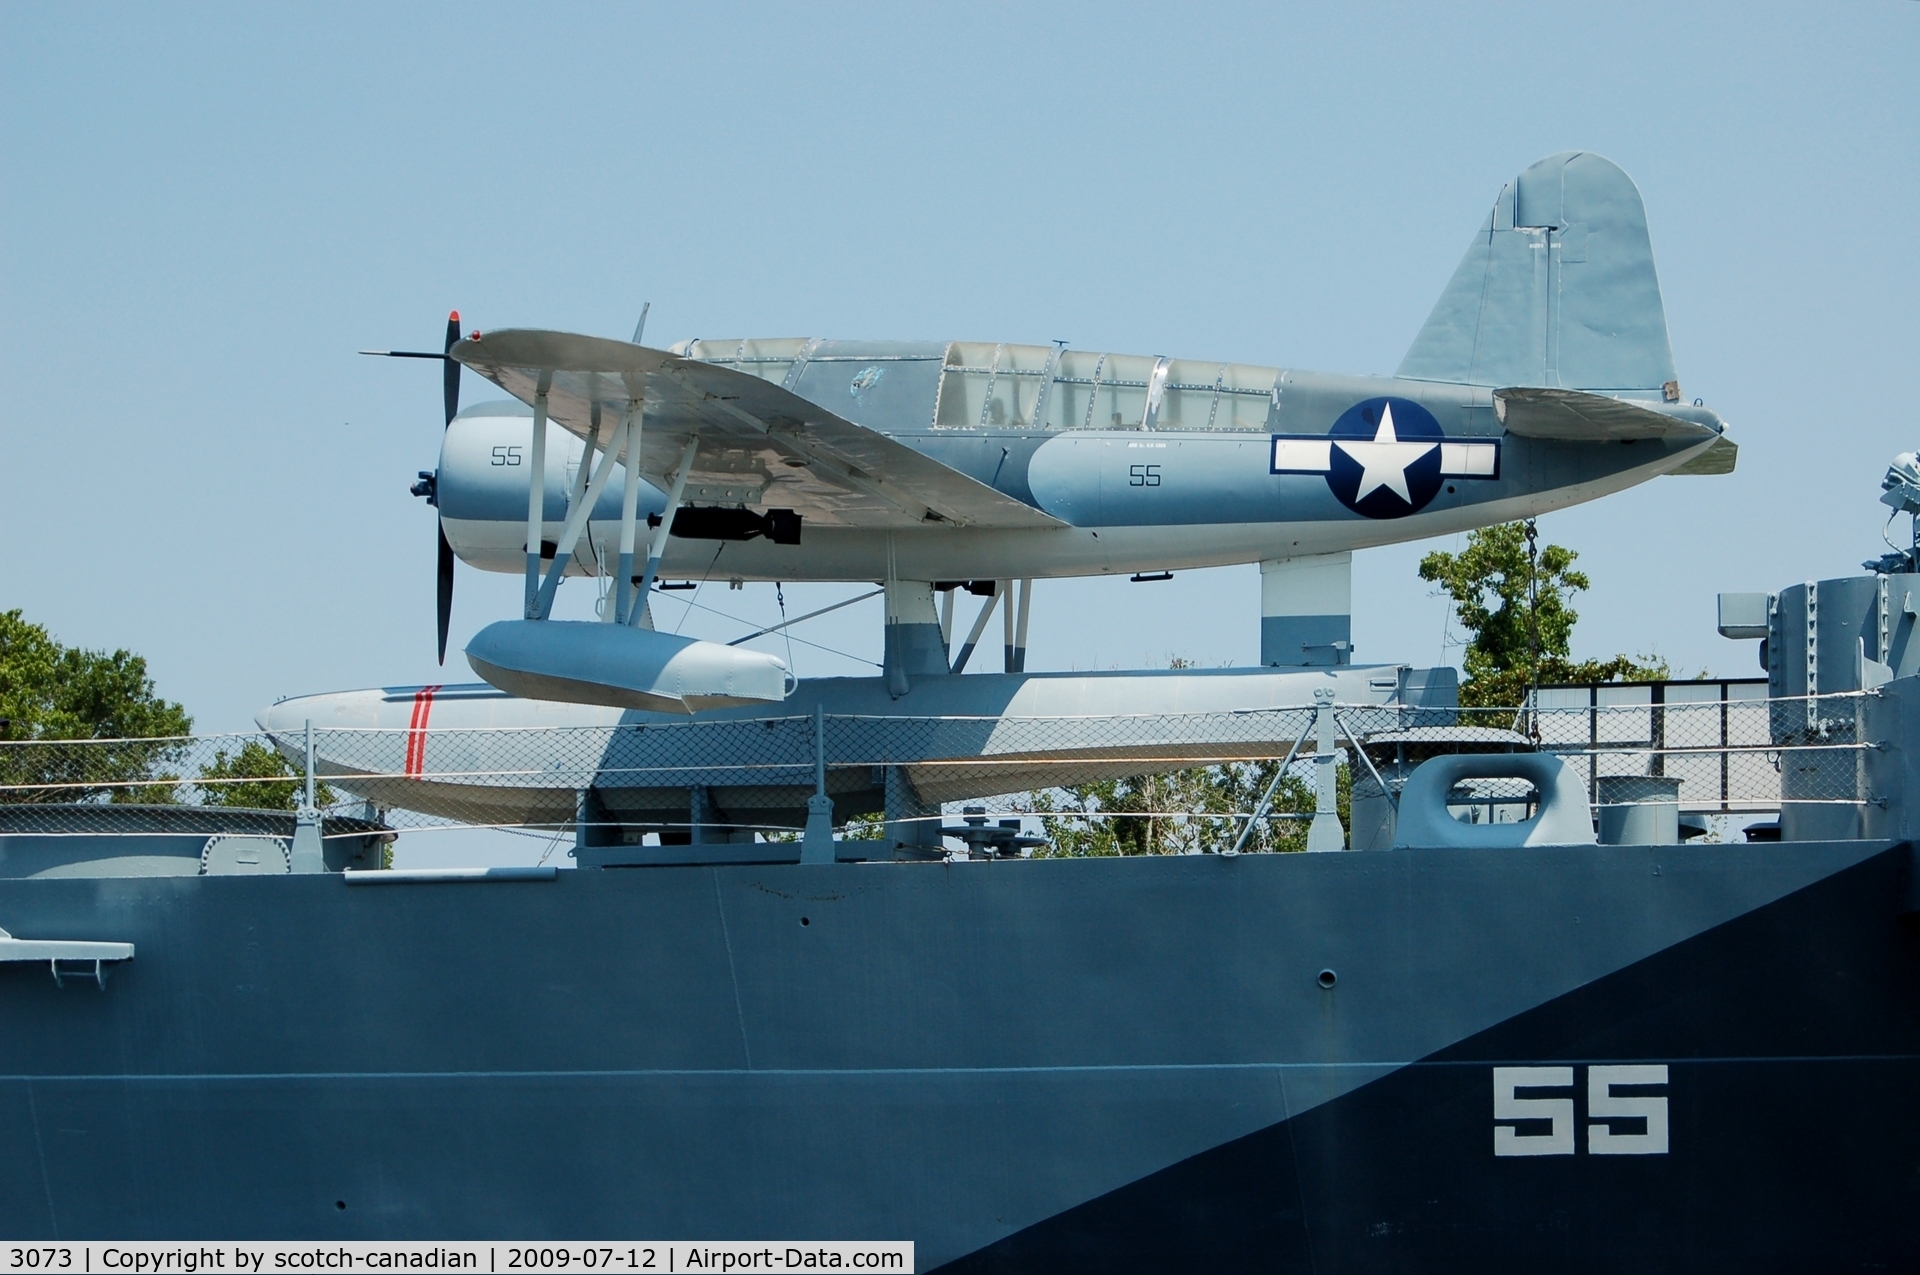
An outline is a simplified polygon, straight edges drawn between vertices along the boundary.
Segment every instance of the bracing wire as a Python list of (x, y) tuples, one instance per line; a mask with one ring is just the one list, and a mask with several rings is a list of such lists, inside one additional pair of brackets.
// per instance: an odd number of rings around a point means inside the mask
[[(840, 657), (877, 668), (885, 667), (874, 661), (853, 655), (845, 651), (799, 637), (792, 637), (791, 640)], [(691, 608), (695, 608), (735, 623), (744, 624), (749, 623), (738, 617), (712, 607), (688, 599), (682, 600), (682, 605)]]

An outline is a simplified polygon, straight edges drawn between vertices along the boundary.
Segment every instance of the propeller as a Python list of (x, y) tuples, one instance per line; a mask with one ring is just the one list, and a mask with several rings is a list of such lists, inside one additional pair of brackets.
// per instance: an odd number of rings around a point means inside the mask
[[(443, 362), (443, 397), (446, 429), (457, 414), (461, 366), (446, 353), (461, 337), (459, 313), (452, 311), (447, 322), (444, 350), (440, 353), (384, 350), (361, 350), (360, 354), (402, 358), (437, 359)], [(440, 664), (444, 665), (450, 622), (456, 555), (445, 534), (443, 523), (437, 522), (438, 547), (436, 583), (437, 624), (437, 653)], [(410, 491), (417, 496), (423, 496), (437, 509), (437, 472), (421, 471)]]

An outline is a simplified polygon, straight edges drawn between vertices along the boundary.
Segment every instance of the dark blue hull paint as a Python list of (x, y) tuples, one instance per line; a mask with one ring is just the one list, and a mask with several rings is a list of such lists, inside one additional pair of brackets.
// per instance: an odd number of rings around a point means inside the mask
[[(1917, 859), (1904, 848), (1875, 858), (1529, 1011), (1307, 1113), (1184, 1161), (940, 1269), (951, 1272), (1050, 1271), (1859, 1271), (1920, 1269), (1920, 913), (1905, 910)], [(1493, 1065), (1669, 1063), (1671, 1148), (1667, 1155), (1494, 1157), (1491, 1142)]]
[[(1920, 960), (1906, 907), (1911, 851), (1881, 842), (1794, 845), (1419, 852), (1007, 863), (577, 870), (550, 882), (348, 888), (336, 877), (0, 880), (0, 925), (23, 937), (133, 941), (139, 952), (105, 987), (54, 984), (44, 967), (0, 966), (0, 1235), (12, 1237), (645, 1237), (915, 1239), (922, 1264), (978, 1269), (1696, 1269), (1721, 1261), (1804, 1269), (1914, 1252)], [(1560, 1060), (1670, 1063), (1673, 1147), (1664, 1157), (1494, 1159), (1489, 1067)]]

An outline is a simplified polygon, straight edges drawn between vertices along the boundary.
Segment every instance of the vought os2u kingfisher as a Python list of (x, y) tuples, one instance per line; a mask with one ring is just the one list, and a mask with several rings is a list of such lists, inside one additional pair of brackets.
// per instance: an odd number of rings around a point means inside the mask
[[(437, 504), (441, 539), (439, 626), (444, 660), (454, 562), (526, 576), (524, 614), (486, 626), (465, 648), (474, 670), (505, 695), (637, 713), (756, 711), (798, 695), (803, 711), (878, 711), (915, 693), (914, 712), (1102, 711), (1084, 678), (1042, 683), (1023, 673), (1031, 587), (1035, 578), (1150, 573), (1259, 562), (1261, 666), (1267, 670), (1352, 668), (1349, 569), (1352, 551), (1525, 518), (1614, 492), (1660, 475), (1729, 473), (1737, 451), (1716, 412), (1680, 394), (1642, 202), (1627, 174), (1599, 155), (1571, 151), (1536, 162), (1503, 189), (1394, 377), (1386, 378), (1008, 343), (696, 338), (662, 350), (624, 341), (537, 330), (447, 331), (446, 359), (448, 420), (439, 465), (414, 489)], [(874, 582), (885, 589), (884, 677), (802, 687), (770, 653), (654, 632), (645, 599), (663, 575), (737, 580)], [(263, 716), (262, 725), (424, 726), (413, 688), (286, 700)], [(996, 604), (1002, 608), (1008, 682), (956, 684)], [(508, 726), (519, 701), (440, 694), (441, 725)], [(601, 577), (600, 622), (549, 618), (564, 575)], [(456, 413), (459, 368), (474, 370), (514, 396)], [(954, 652), (955, 590), (986, 595), (970, 634)], [(1255, 687), (1255, 677), (1230, 694), (1305, 703), (1304, 681)]]

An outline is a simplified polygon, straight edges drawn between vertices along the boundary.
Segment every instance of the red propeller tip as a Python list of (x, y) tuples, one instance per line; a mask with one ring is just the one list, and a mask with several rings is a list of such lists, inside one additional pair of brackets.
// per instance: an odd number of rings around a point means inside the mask
[(459, 311), (455, 310), (450, 312), (449, 319), (450, 323), (458, 324), (460, 321)]

